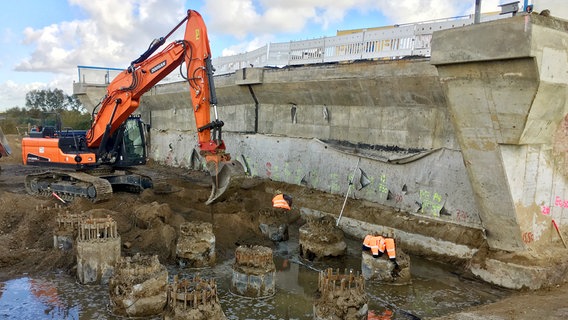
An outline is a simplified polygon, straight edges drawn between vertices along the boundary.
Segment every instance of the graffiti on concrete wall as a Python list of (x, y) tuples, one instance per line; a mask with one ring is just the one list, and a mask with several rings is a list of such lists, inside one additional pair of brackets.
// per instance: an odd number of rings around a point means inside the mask
[[(555, 197), (554, 206), (557, 207), (564, 208), (568, 208), (568, 201), (567, 199), (563, 199), (559, 196), (557, 196)], [(542, 205), (541, 208), (541, 214), (546, 215), (550, 215), (551, 213), (551, 207), (548, 205)]]
[(530, 244), (530, 243), (534, 242), (535, 238), (534, 239), (534, 234), (531, 232), (524, 232), (522, 235), (523, 242), (526, 244)]
[(382, 174), (380, 177), (378, 188), (379, 193), (388, 194), (387, 180), (386, 175)]
[(404, 199), (404, 195), (403, 194), (395, 193), (397, 194), (393, 194), (392, 199), (393, 199), (395, 203), (399, 204), (402, 203), (403, 199)]
[[(275, 165), (273, 162), (264, 162), (259, 169), (253, 165), (250, 169), (253, 176), (257, 173), (264, 173), (267, 177), (271, 179), (293, 183), (300, 183), (318, 188), (323, 188), (332, 193), (339, 194), (346, 192), (346, 188), (347, 184), (343, 175), (338, 172), (332, 172), (325, 174), (324, 180), (320, 175), (322, 173), (318, 171), (311, 171), (307, 172), (300, 166), (294, 166), (287, 162), (282, 166)], [(447, 200), (443, 193), (422, 189), (418, 191), (418, 198), (415, 202), (419, 207), (417, 212), (421, 214), (439, 218), (444, 215), (458, 223), (462, 224), (470, 222), (475, 219), (470, 212), (462, 208), (454, 209), (452, 213), (446, 211), (444, 207)], [(402, 192), (392, 192), (388, 187), (389, 175), (382, 173), (378, 175), (370, 175), (367, 177), (373, 186), (375, 185), (374, 191), (379, 193), (378, 201), (381, 202), (383, 198), (392, 201), (398, 206), (403, 206), (406, 201), (412, 201), (407, 193), (406, 185), (402, 187)], [(356, 176), (354, 173), (349, 173), (347, 181), (353, 181)], [(562, 201), (562, 205), (566, 204), (568, 207), (568, 201)], [(543, 206), (543, 214), (545, 214), (545, 210), (550, 210)], [(322, 181), (325, 181), (325, 186), (322, 186)], [(560, 200), (556, 202), (560, 205)]]
[(562, 198), (558, 196), (556, 196), (555, 199), (555, 206), (558, 207), (568, 208), (568, 200)]
[(469, 216), (468, 212), (464, 211), (465, 210), (458, 209), (456, 212), (455, 218), (456, 222), (466, 222), (469, 220)]
[(544, 215), (549, 215), (551, 211), (550, 206), (543, 206), (545, 205), (541, 206), (541, 213)]
[(268, 161), (265, 165), (266, 169), (266, 172), (265, 173), (268, 178), (272, 178), (272, 164), (269, 162)]
[(440, 211), (442, 210), (443, 204), (442, 197), (436, 192), (432, 193), (426, 190), (419, 190), (419, 196), (421, 204), (420, 212), (424, 214), (430, 214), (436, 217), (440, 217)]

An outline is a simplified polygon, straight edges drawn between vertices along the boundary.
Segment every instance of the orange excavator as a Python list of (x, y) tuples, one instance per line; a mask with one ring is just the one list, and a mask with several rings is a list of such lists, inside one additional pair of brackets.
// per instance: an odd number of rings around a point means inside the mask
[[(217, 118), (217, 105), (208, 37), (205, 24), (200, 14), (189, 9), (184, 19), (165, 36), (154, 40), (143, 54), (135, 60), (108, 85), (106, 95), (93, 112), (93, 120), (90, 129), (86, 131), (62, 129), (60, 121), (50, 126), (45, 125), (22, 139), (22, 155), (24, 164), (46, 167), (50, 170), (28, 175), (25, 181), (27, 192), (35, 195), (54, 196), (64, 201), (79, 197), (85, 197), (95, 202), (108, 199), (116, 188), (139, 191), (153, 186), (150, 177), (135, 173), (134, 166), (145, 164), (147, 159), (145, 126), (139, 117), (133, 116), (133, 112), (138, 108), (143, 94), (178, 67), (189, 85), (192, 106), (196, 122), (199, 154), (203, 157), (213, 181), (211, 194), (206, 204), (219, 200), (230, 189), (234, 189), (244, 175), (244, 167), (237, 161), (231, 160), (221, 136), (222, 121)], [(162, 51), (155, 53), (176, 30), (186, 22), (184, 39), (175, 41), (167, 45)], [(211, 106), (214, 110), (215, 119), (211, 121)]]

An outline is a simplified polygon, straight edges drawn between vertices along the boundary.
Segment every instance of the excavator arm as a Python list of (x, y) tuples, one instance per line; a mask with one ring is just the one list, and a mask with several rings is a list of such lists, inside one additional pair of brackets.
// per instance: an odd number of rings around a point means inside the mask
[[(234, 188), (244, 174), (244, 169), (238, 161), (231, 161), (230, 155), (225, 152), (225, 145), (222, 139), (221, 130), (223, 122), (217, 118), (216, 101), (213, 79), (213, 68), (211, 62), (211, 53), (205, 24), (200, 14), (192, 10), (188, 10), (185, 18), (173, 29), (166, 36), (153, 41), (147, 51), (131, 63), (130, 67), (118, 75), (107, 87), (107, 93), (101, 104), (90, 129), (86, 134), (87, 146), (91, 149), (98, 148), (100, 157), (103, 161), (111, 159), (112, 155), (105, 153), (107, 141), (139, 106), (142, 95), (178, 67), (185, 67), (185, 77), (189, 85), (192, 107), (195, 117), (198, 140), (197, 145), (201, 155), (205, 160), (209, 171), (213, 179), (213, 189), (207, 204), (219, 199), (230, 188)], [(177, 29), (186, 22), (184, 39), (172, 42), (158, 53), (154, 54), (165, 42)], [(211, 107), (214, 107), (215, 119), (211, 121)]]

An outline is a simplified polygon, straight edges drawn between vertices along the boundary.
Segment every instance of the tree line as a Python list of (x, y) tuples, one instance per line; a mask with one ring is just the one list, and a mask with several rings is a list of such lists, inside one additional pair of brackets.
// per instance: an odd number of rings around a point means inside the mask
[(76, 96), (66, 94), (60, 89), (43, 89), (41, 90), (33, 90), (27, 93), (25, 99), (25, 108), (13, 107), (0, 114), (0, 126), (5, 134), (20, 134), (27, 132), (27, 128), (34, 126), (41, 126), (45, 113), (58, 113), (62, 121), (63, 127), (77, 129), (89, 129), (91, 121), (91, 115), (84, 107)]

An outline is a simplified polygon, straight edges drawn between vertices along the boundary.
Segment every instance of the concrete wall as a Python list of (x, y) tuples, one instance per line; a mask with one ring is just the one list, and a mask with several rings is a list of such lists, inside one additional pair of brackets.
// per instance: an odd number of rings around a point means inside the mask
[(435, 33), (432, 42), (432, 64), (436, 65), (448, 99), (448, 103), (468, 173), (480, 211), (483, 224), (491, 247), (511, 251), (520, 251), (530, 248), (538, 250), (549, 247), (559, 237), (552, 225), (551, 219), (562, 225), (568, 222), (565, 211), (566, 185), (566, 131), (568, 68), (568, 21), (532, 14), (478, 25)]
[[(548, 17), (527, 15), (434, 33), (432, 60), (371, 61), (274, 69), (243, 69), (236, 73), (216, 78), (220, 118), (225, 121), (225, 139), (232, 156), (246, 163), (253, 175), (307, 186), (343, 195), (360, 156), (360, 167), (372, 184), (356, 193), (356, 197), (395, 207), (414, 214), (485, 229), (491, 248), (518, 251), (546, 246), (556, 241), (551, 219), (562, 225), (568, 222), (564, 209), (566, 201), (565, 188), (566, 121), (567, 41), (557, 41), (568, 37), (566, 22)], [(152, 157), (161, 162), (184, 166), (190, 165), (195, 138), (191, 111), (186, 107), (189, 99), (185, 84), (158, 86), (143, 98), (142, 105), (152, 123)], [(362, 172), (356, 171), (356, 181)]]
[[(504, 267), (497, 271), (488, 269), (483, 259), (471, 265), (474, 273), (491, 282), (500, 284), (502, 272), (515, 279), (530, 279), (533, 289), (546, 283), (537, 275), (543, 267), (528, 268), (523, 265), (538, 260), (548, 267), (545, 271), (560, 279), (566, 275), (555, 273), (552, 257), (563, 258), (562, 244), (552, 225), (552, 219), (562, 227), (568, 223), (567, 163), (568, 139), (568, 22), (551, 17), (543, 17), (532, 14), (433, 33), (431, 60), (417, 59), (390, 61), (370, 61), (273, 69), (245, 68), (233, 74), (215, 77), (219, 106), (219, 118), (225, 122), (223, 137), (232, 156), (243, 163), (251, 175), (309, 187), (344, 196), (353, 173), (356, 188), (363, 177), (371, 182), (367, 187), (353, 192), (353, 197), (393, 207), (416, 217), (413, 221), (435, 220), (452, 229), (452, 237), (460, 234), (458, 230), (477, 230), (486, 236), (490, 249), (502, 250), (531, 257), (516, 259), (503, 254), (498, 260)], [(187, 83), (157, 85), (142, 98), (140, 111), (147, 123), (151, 124), (151, 158), (164, 164), (192, 168), (204, 168), (195, 148), (197, 138)], [(433, 237), (421, 237), (416, 227), (411, 230), (396, 229), (410, 242), (427, 244), (434, 255), (441, 251), (458, 258), (472, 258), (480, 246), (460, 245), (442, 230)], [(302, 208), (316, 211), (321, 208)], [(89, 94), (89, 89), (78, 88)]]
[[(253, 176), (304, 185), (335, 194), (345, 194), (351, 176), (358, 182), (363, 174), (371, 181), (370, 185), (353, 193), (355, 197), (395, 207), (420, 216), (480, 228), (481, 223), (458, 143), (452, 125), (436, 69), (426, 60), (402, 60), (398, 61), (375, 61), (278, 69), (245, 69), (234, 74), (215, 78), (218, 97), (220, 118), (225, 121), (225, 140), (228, 150), (234, 158), (244, 163)], [(143, 97), (141, 109), (146, 119), (151, 122), (151, 158), (172, 166), (195, 167), (199, 160), (194, 150), (196, 138), (192, 111), (188, 108), (189, 94), (185, 83), (157, 86)], [(354, 170), (360, 158), (359, 168), (363, 171)]]

